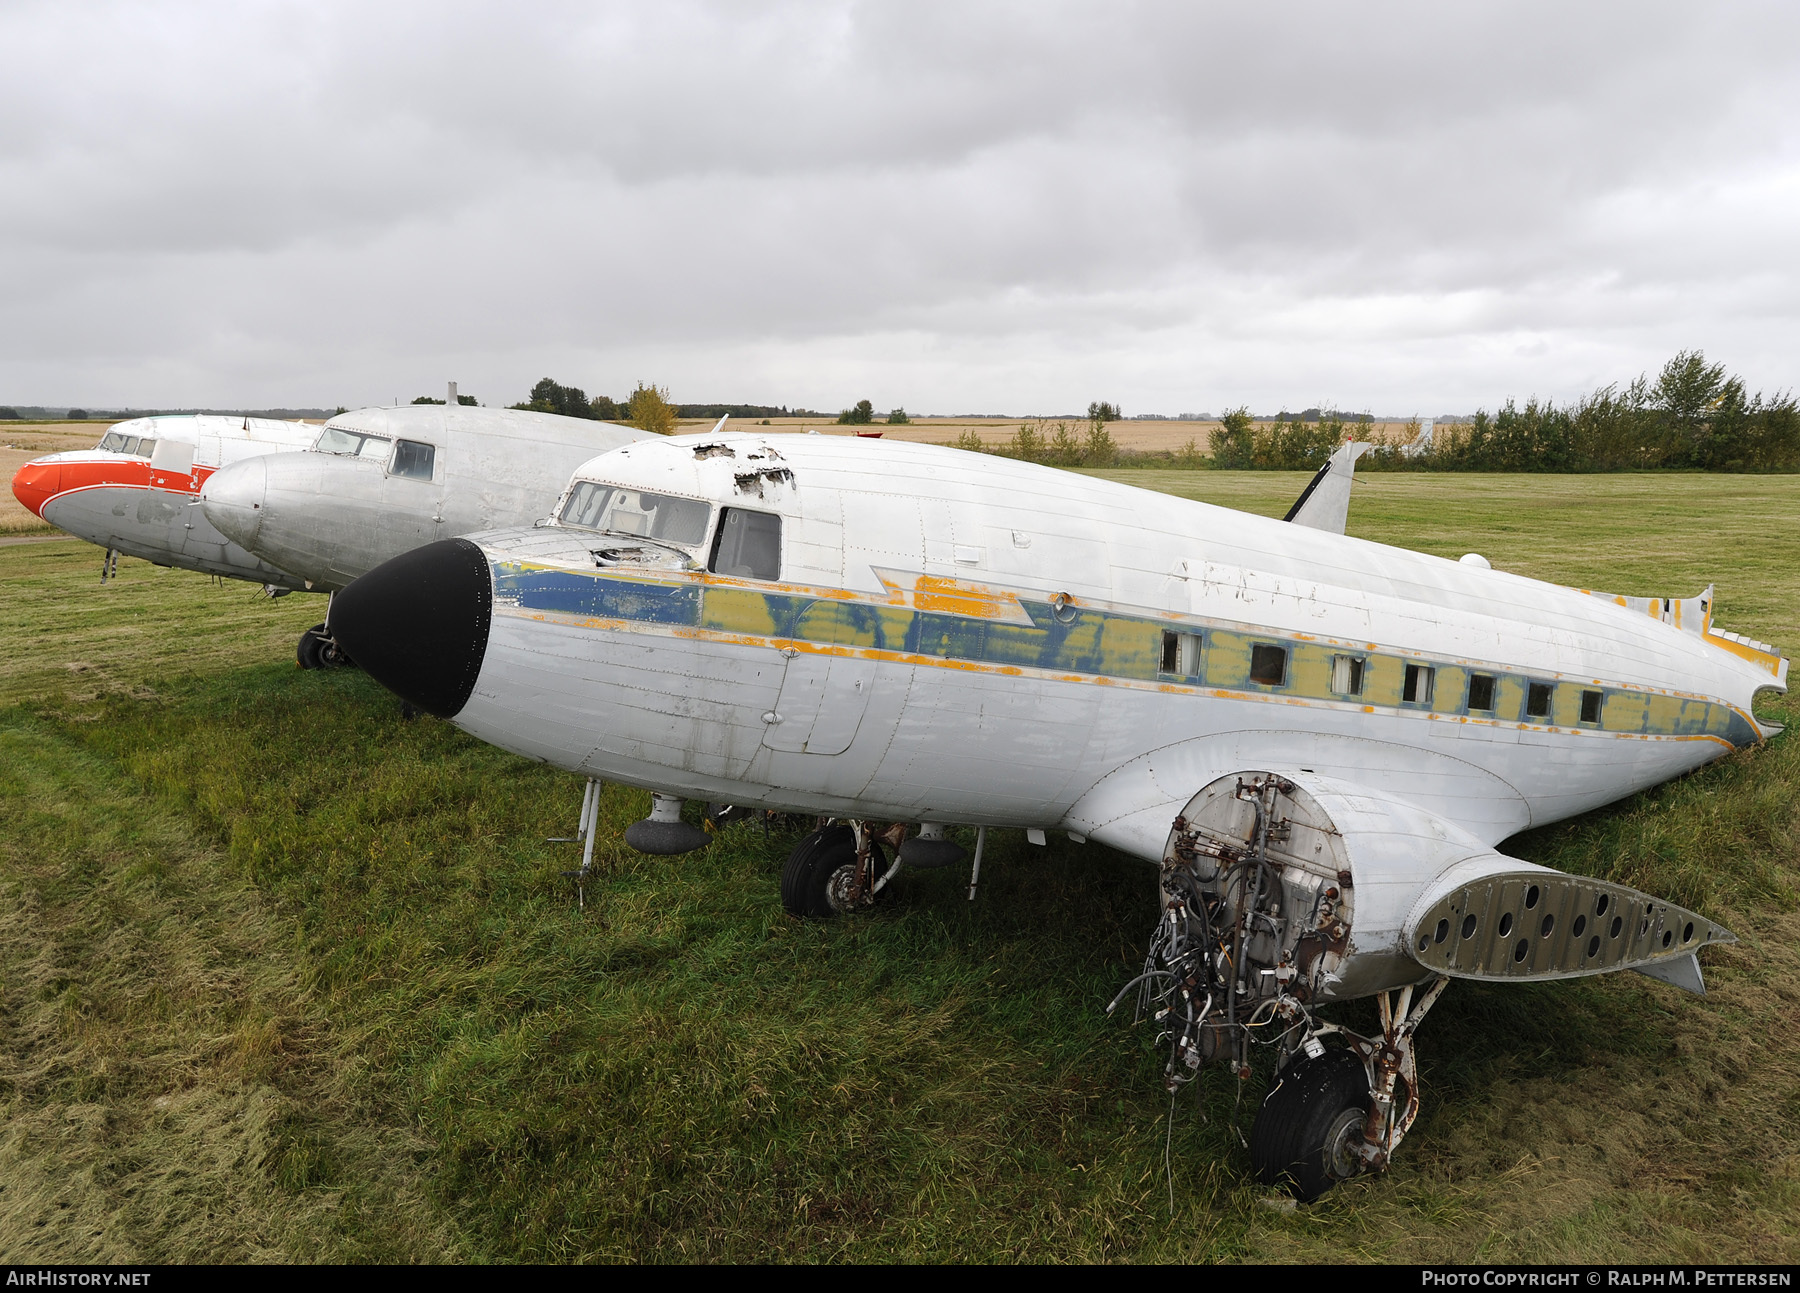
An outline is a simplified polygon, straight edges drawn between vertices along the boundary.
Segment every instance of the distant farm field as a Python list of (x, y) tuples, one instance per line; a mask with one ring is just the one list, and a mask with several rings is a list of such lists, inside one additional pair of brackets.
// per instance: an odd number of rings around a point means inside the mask
[[(1149, 1032), (1103, 1017), (1104, 1002), (1135, 972), (1154, 910), (1154, 871), (1101, 848), (997, 834), (974, 903), (951, 870), (905, 876), (889, 903), (864, 919), (801, 925), (781, 913), (778, 871), (795, 836), (734, 825), (702, 854), (671, 860), (634, 855), (619, 840), (648, 796), (609, 787), (586, 912), (564, 878), (582, 785), (425, 719), (403, 722), (397, 702), (361, 674), (298, 672), (292, 646), (324, 604), (122, 560), (117, 581), (99, 584), (100, 550), (62, 540), (0, 545), (0, 1260), (1269, 1260), (1789, 1262), (1800, 1260), (1800, 756), (1788, 736), (1611, 809), (1511, 841), (1508, 852), (1662, 893), (1726, 923), (1743, 942), (1708, 955), (1705, 999), (1629, 974), (1548, 986), (1452, 986), (1420, 1034), (1424, 1115), (1388, 1173), (1338, 1189), (1312, 1208), (1270, 1207), (1241, 1146), (1262, 1087), (1212, 1072), (1170, 1112)], [(1792, 649), (1800, 640), (1800, 480), (1691, 475), (1531, 477), (1380, 475), (1358, 483), (1352, 533), (1585, 587), (1685, 596), (1716, 580), (1720, 623)], [(1304, 480), (1275, 473), (1104, 472), (1111, 477), (1279, 516)], [(1767, 704), (1765, 719), (1800, 721), (1800, 702)], [(1173, 1214), (1163, 1161), (1172, 1131)]]

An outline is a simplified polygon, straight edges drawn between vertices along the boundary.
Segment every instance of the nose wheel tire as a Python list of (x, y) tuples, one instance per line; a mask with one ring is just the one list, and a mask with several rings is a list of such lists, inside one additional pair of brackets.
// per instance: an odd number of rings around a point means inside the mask
[[(783, 906), (792, 915), (803, 918), (828, 918), (845, 913), (854, 905), (851, 900), (857, 862), (857, 849), (854, 831), (847, 825), (835, 824), (820, 828), (803, 838), (793, 851), (783, 869), (781, 891)], [(880, 845), (871, 841), (871, 884), (887, 870), (886, 857)], [(861, 905), (867, 905), (872, 899), (864, 898)]]
[(1362, 1160), (1358, 1152), (1370, 1103), (1369, 1081), (1362, 1060), (1350, 1050), (1333, 1049), (1316, 1059), (1300, 1058), (1279, 1072), (1257, 1116), (1250, 1139), (1250, 1153), (1256, 1176), (1264, 1185), (1285, 1187), (1300, 1202), (1312, 1202), (1332, 1186), (1362, 1172)]

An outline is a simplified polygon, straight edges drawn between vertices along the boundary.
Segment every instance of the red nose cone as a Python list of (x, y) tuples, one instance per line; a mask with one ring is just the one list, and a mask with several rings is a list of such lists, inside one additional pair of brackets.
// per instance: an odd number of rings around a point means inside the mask
[(42, 509), (47, 501), (61, 491), (61, 464), (36, 461), (22, 465), (13, 477), (12, 488), (14, 496), (35, 515), (42, 517)]

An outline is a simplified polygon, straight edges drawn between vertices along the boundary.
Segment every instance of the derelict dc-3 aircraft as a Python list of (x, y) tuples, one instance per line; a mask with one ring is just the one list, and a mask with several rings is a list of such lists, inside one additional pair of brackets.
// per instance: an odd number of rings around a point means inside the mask
[[(1712, 627), (1710, 591), (1684, 600), (1596, 594), (1207, 505), (1025, 463), (926, 445), (807, 436), (689, 435), (625, 445), (582, 466), (549, 523), (427, 544), (376, 569), (337, 594), (330, 627), (366, 670), (404, 698), (511, 752), (656, 792), (632, 843), (651, 852), (694, 847), (678, 812), (684, 796), (827, 816), (788, 858), (780, 890), (790, 912), (821, 917), (867, 904), (901, 867), (958, 860), (945, 826), (1057, 828), (1159, 866), (1163, 907), (1135, 993), (1166, 1031), (1172, 1091), (1212, 1060), (1246, 1073), (1251, 1038), (1276, 1044), (1277, 1073), (1250, 1140), (1257, 1173), (1309, 1200), (1337, 1181), (1384, 1166), (1419, 1111), (1413, 1035), (1451, 978), (1528, 982), (1633, 969), (1700, 992), (1699, 949), (1734, 937), (1697, 913), (1620, 885), (1562, 873), (1496, 852), (1507, 836), (1608, 803), (1774, 734), (1751, 711), (1757, 693), (1785, 690), (1788, 662), (1773, 649)], [(1374, 995), (1382, 1031), (1367, 1037), (1319, 1018), (1319, 1006)]]
[(112, 572), (119, 552), (160, 564), (266, 584), (272, 591), (300, 589), (302, 582), (244, 550), (214, 528), (193, 504), (208, 478), (223, 467), (257, 455), (304, 448), (319, 435), (318, 427), (294, 421), (209, 415), (141, 417), (112, 425), (93, 449), (50, 454), (23, 464), (13, 476), (12, 491), (21, 504), (50, 524), (107, 550), (102, 577)]
[[(164, 565), (261, 583), (273, 596), (303, 590), (329, 593), (408, 548), (467, 531), (531, 522), (551, 509), (573, 470), (595, 454), (645, 437), (635, 429), (530, 411), (461, 406), (451, 382), (448, 405), (412, 405), (345, 412), (318, 426), (297, 422), (207, 415), (140, 418), (112, 426), (95, 449), (52, 454), (24, 464), (12, 480), (14, 496), (41, 518), (108, 551), (102, 577), (120, 552)], [(301, 636), (296, 655), (303, 668), (345, 661), (321, 623)]]
[[(333, 593), (383, 562), (425, 543), (486, 528), (530, 523), (551, 511), (571, 472), (594, 455), (645, 438), (647, 433), (627, 427), (536, 412), (460, 405), (452, 382), (447, 403), (374, 408), (338, 415), (325, 424), (307, 450), (248, 458), (210, 476), (200, 492), (201, 509), (211, 526), (306, 589)], [(338, 664), (344, 657), (323, 622), (303, 635), (296, 654), (305, 667)]]

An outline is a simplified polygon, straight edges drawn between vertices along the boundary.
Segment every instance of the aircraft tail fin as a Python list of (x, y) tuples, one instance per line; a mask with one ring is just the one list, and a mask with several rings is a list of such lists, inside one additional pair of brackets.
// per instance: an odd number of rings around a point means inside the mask
[(1369, 442), (1347, 442), (1338, 449), (1317, 472), (1283, 519), (1288, 522), (1338, 534), (1345, 533), (1355, 460), (1374, 446)]

